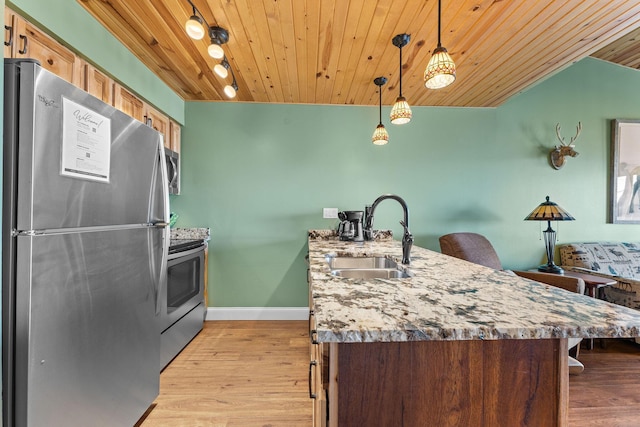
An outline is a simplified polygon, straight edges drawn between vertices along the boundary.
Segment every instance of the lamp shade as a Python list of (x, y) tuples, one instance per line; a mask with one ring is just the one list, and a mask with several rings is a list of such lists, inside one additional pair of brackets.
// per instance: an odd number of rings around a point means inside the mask
[(542, 203), (531, 212), (525, 219), (526, 220), (553, 221), (563, 221), (576, 220), (570, 214), (555, 203), (550, 201), (549, 196), (546, 196), (546, 201)]
[(392, 124), (405, 124), (410, 121), (412, 116), (412, 112), (408, 103), (405, 97), (399, 96), (396, 101), (391, 111), (390, 116), (390, 120)]
[(372, 140), (373, 144), (378, 145), (384, 145), (388, 143), (389, 141), (389, 136), (387, 131), (382, 123), (378, 124), (373, 134)]
[(545, 243), (545, 248), (547, 259), (547, 263), (538, 267), (538, 271), (557, 274), (563, 274), (563, 269), (554, 264), (554, 251), (556, 240), (556, 233), (551, 226), (551, 221), (569, 221), (574, 219), (570, 214), (553, 202), (551, 202), (549, 196), (546, 196), (546, 201), (537, 206), (524, 220), (548, 221), (547, 229), (543, 232)]
[(237, 93), (237, 88), (232, 85), (226, 85), (223, 90), (225, 94), (228, 98), (235, 98)]
[(228, 66), (224, 66), (226, 65), (222, 63), (218, 63), (220, 64), (216, 64), (213, 68), (213, 71), (220, 77), (224, 79), (228, 76)]
[(431, 89), (438, 89), (446, 87), (455, 81), (456, 77), (456, 67), (453, 60), (444, 47), (438, 46), (434, 51), (432, 56), (425, 70), (424, 75), (425, 87)]
[(223, 48), (218, 44), (216, 42), (212, 41), (210, 45), (208, 47), (208, 53), (212, 58), (217, 59), (221, 59), (225, 56)]
[(192, 39), (199, 40), (203, 38), (205, 34), (205, 31), (202, 20), (201, 18), (194, 14), (186, 21), (185, 25), (185, 29), (187, 33)]

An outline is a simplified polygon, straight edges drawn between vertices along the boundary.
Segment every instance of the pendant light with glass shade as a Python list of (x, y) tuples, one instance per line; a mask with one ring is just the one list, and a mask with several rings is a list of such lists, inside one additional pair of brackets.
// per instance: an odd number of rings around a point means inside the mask
[(438, 89), (446, 87), (455, 81), (456, 75), (456, 67), (453, 60), (446, 50), (441, 44), (441, 0), (438, 0), (438, 44), (425, 70), (424, 75), (425, 87), (432, 89)]
[(399, 95), (390, 113), (390, 120), (392, 124), (400, 125), (408, 123), (411, 120), (412, 112), (408, 103), (402, 93), (402, 47), (406, 45), (410, 40), (410, 34), (397, 34), (392, 40), (393, 45), (399, 48), (400, 52), (399, 77)]
[(389, 140), (389, 136), (387, 131), (382, 123), (382, 116), (381, 112), (382, 104), (381, 93), (382, 87), (387, 81), (386, 77), (381, 76), (374, 79), (374, 83), (379, 87), (379, 123), (376, 128), (373, 134), (372, 140), (373, 144), (378, 145), (383, 145), (387, 144)]

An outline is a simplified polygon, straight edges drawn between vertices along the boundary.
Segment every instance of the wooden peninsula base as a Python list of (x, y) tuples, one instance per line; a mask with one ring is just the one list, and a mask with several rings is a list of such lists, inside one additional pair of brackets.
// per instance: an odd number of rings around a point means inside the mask
[(405, 427), (444, 426), (519, 426), (536, 427), (566, 426), (568, 422), (568, 366), (567, 339), (542, 339), (520, 340), (498, 340), (386, 342), (378, 343), (324, 343), (328, 348), (328, 379), (323, 377), (328, 409), (315, 414), (319, 425), (338, 426), (401, 426)]

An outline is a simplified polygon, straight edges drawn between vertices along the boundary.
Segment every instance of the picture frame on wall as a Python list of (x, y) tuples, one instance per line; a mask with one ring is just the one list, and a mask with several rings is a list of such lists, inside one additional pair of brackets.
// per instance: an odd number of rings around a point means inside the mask
[(630, 120), (616, 119), (611, 121), (610, 194), (610, 223), (617, 223), (640, 224), (640, 120)]

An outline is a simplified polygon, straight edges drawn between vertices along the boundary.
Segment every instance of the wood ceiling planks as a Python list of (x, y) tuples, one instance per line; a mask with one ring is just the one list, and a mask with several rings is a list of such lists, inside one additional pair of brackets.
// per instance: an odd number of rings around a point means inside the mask
[[(403, 48), (403, 95), (414, 105), (494, 107), (538, 81), (576, 61), (597, 51), (594, 56), (636, 68), (640, 67), (640, 29), (640, 3), (628, 0), (552, 1), (443, 0), (442, 27), (442, 45), (448, 49), (458, 67), (457, 79), (453, 85), (437, 91), (423, 88), (423, 71), (437, 43), (437, 0), (350, 0), (192, 0), (210, 25), (219, 25), (229, 31), (230, 39), (224, 48), (239, 85), (237, 100), (251, 102), (378, 105), (378, 98), (373, 78), (382, 75), (389, 79), (383, 90), (383, 103), (390, 106), (398, 95), (399, 51), (390, 41), (397, 33), (411, 34), (411, 42)], [(156, 1), (98, 0), (77, 0), (184, 100), (226, 100), (221, 88), (232, 79), (221, 80), (211, 71), (216, 61), (207, 55), (208, 37), (200, 41), (191, 40), (184, 32), (184, 23), (193, 12), (186, 0)]]

